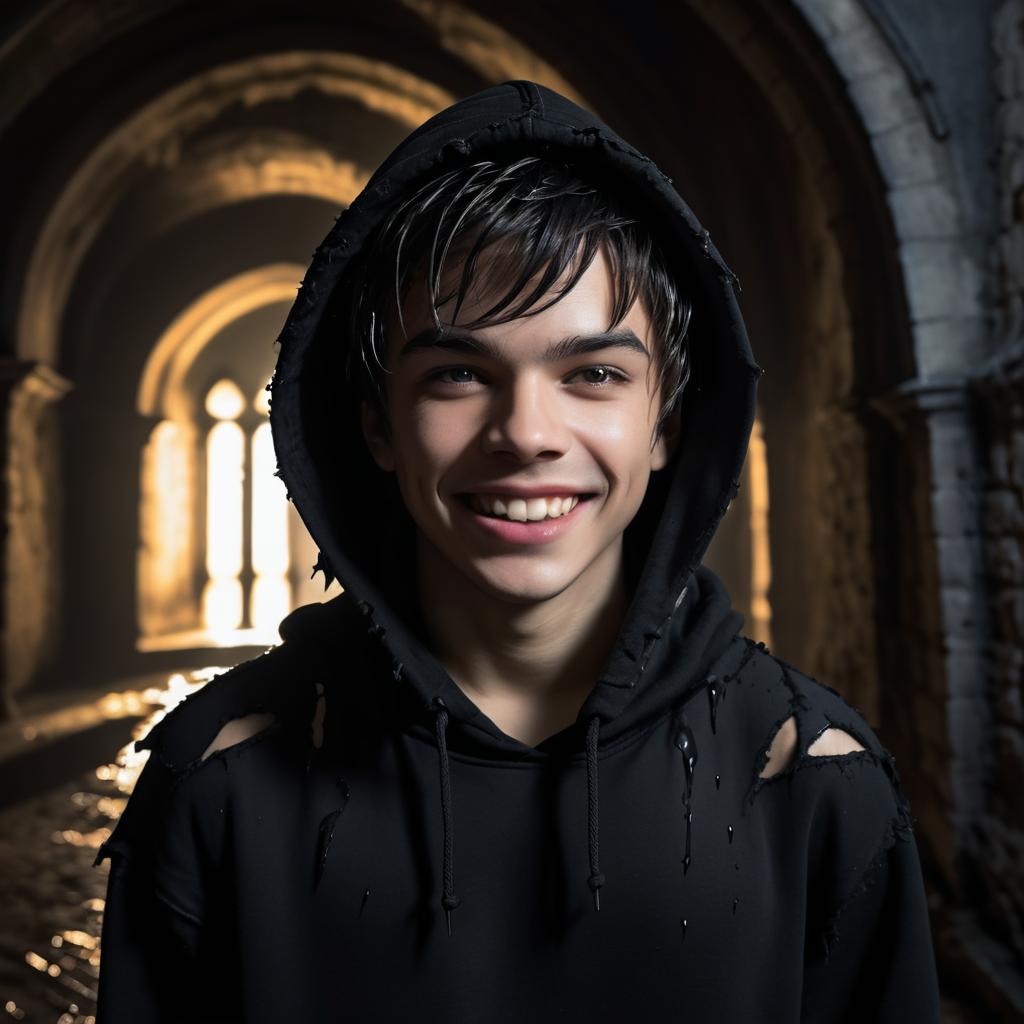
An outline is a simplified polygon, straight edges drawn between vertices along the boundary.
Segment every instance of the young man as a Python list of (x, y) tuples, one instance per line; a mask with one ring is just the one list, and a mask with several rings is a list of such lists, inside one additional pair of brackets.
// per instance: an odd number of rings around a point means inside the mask
[(153, 751), (118, 827), (97, 856), (112, 858), (100, 978), (100, 1024), (151, 1021), (651, 1021), (937, 1021), (936, 972), (912, 819), (892, 758), (862, 717), (833, 691), (746, 638), (723, 585), (700, 561), (739, 484), (759, 378), (733, 292), (737, 281), (667, 177), (605, 125), (558, 94), (527, 80), (492, 87), (432, 117), (391, 154), (319, 248), (283, 332), (270, 409), (280, 474), (321, 552), (317, 567), (346, 588), (337, 600), (296, 610), (281, 625), (283, 645), (220, 676), (174, 710), (137, 745)]

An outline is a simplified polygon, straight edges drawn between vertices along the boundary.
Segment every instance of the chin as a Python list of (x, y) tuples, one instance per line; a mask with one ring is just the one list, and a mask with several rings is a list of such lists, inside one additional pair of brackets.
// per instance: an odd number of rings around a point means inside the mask
[(572, 583), (574, 578), (553, 579), (549, 577), (541, 578), (527, 573), (498, 576), (477, 571), (471, 575), (478, 587), (494, 598), (513, 604), (532, 604), (551, 599), (559, 595)]

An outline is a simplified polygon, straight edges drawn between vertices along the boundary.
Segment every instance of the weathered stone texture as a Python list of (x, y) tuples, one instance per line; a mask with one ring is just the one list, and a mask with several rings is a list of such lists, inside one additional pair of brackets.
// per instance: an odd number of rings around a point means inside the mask
[(994, 255), (999, 288), (996, 356), (978, 368), (974, 387), (977, 411), (985, 440), (982, 514), (985, 561), (988, 578), (991, 642), (992, 771), (987, 805), (976, 820), (968, 853), (974, 878), (972, 901), (989, 934), (1007, 945), (1007, 957), (992, 969), (1005, 996), (1024, 1005), (1024, 802), (1020, 798), (1020, 780), (1024, 773), (1024, 719), (1022, 693), (1024, 685), (1024, 316), (1024, 62), (1024, 2), (1011, 0), (1000, 7), (991, 30), (997, 61), (993, 81), (1001, 100), (998, 111), (999, 145), (997, 155), (999, 223)]

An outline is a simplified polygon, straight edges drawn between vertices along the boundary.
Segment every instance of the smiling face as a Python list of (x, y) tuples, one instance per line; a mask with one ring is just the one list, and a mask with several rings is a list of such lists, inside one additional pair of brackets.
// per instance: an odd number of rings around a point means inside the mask
[[(390, 432), (366, 403), (363, 407), (363, 432), (380, 468), (394, 473), (406, 506), (418, 529), (421, 565), (426, 565), (435, 586), (467, 580), (492, 599), (518, 604), (542, 602), (573, 589), (582, 600), (597, 600), (618, 574), (622, 558), (622, 534), (642, 503), (651, 472), (666, 466), (677, 418), (670, 419), (666, 435), (652, 441), (659, 404), (650, 320), (638, 300), (612, 332), (607, 331), (614, 300), (611, 272), (602, 248), (574, 288), (541, 313), (471, 330), (450, 323), (450, 306), (437, 309), (446, 332), (439, 345), (421, 277), (402, 303), (407, 339), (395, 325), (387, 334), (387, 402)], [(493, 303), (495, 297), (471, 292), (459, 315), (460, 323), (470, 323)]]

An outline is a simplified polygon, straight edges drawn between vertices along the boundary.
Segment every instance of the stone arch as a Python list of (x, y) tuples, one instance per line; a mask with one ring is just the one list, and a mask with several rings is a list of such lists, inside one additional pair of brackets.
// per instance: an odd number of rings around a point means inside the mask
[(973, 252), (973, 241), (967, 234), (957, 176), (945, 140), (948, 132), (908, 49), (895, 50), (902, 42), (888, 21), (881, 22), (856, 0), (793, 0), (819, 38), (847, 86), (851, 102), (859, 113), (883, 178), (897, 236), (908, 304), (911, 312), (918, 373), (921, 378), (968, 372), (984, 354), (988, 338), (986, 312), (981, 300), (987, 272)]
[(296, 264), (282, 263), (261, 267), (238, 275), (210, 289), (191, 304), (170, 324), (154, 345), (140, 376), (136, 398), (136, 407), (141, 416), (159, 416), (172, 419), (184, 417), (181, 391), (188, 366), (224, 325), (255, 309), (278, 302), (291, 300), (306, 268)]
[[(57, 363), (59, 324), (75, 274), (114, 209), (133, 188), (133, 172), (140, 165), (174, 168), (186, 139), (232, 104), (252, 105), (292, 97), (304, 89), (315, 89), (329, 96), (352, 98), (410, 130), (453, 99), (447, 91), (358, 55), (310, 52), (263, 55), (207, 70), (170, 89), (133, 114), (97, 143), (54, 200), (28, 259), (16, 330), (17, 350), (21, 357)], [(213, 151), (191, 168), (188, 183), (162, 185), (177, 202), (162, 207), (181, 219), (226, 202), (281, 192), (317, 196), (342, 207), (352, 200), (369, 174), (351, 161), (341, 161), (299, 137), (286, 145), (258, 137), (244, 147), (234, 144), (227, 153)]]

